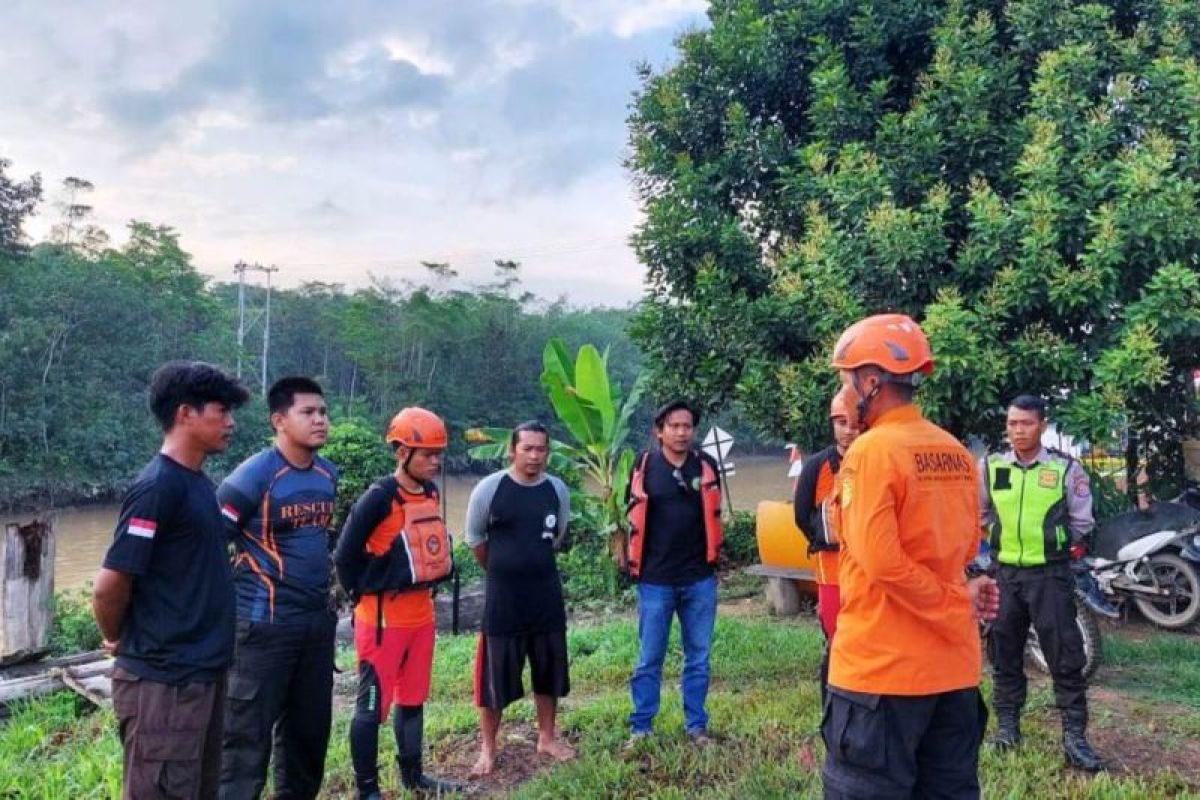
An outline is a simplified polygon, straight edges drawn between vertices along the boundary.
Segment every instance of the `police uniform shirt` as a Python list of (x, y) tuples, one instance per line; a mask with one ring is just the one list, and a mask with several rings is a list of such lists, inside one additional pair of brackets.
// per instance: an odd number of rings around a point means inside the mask
[[(1077, 459), (1070, 458), (1070, 463), (1064, 476), (1067, 519), (1066, 527), (1070, 533), (1072, 542), (1077, 543), (1085, 539), (1095, 526), (1092, 495), (1089, 478), (1086, 471)], [(988, 457), (984, 457), (978, 464), (980, 477), (979, 494), (981, 513), (981, 525), (989, 532), (998, 520), (996, 509), (992, 503), (988, 483)], [(1037, 465), (1049, 463), (1052, 459), (1061, 462), (1069, 458), (1058, 452), (1042, 447), (1031, 462), (1021, 462), (1012, 449), (996, 456), (1023, 470), (1035, 469)]]

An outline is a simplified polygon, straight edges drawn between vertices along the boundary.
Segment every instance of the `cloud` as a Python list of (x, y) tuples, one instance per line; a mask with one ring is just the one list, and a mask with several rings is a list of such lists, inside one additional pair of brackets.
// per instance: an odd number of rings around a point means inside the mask
[[(83, 0), (51, 4), (16, 0), (0, 30), (0, 73), (21, 77), (0, 84), (0, 115), (5, 121), (3, 157), (11, 158), (18, 174), (42, 171), (48, 187), (73, 174), (95, 181), (96, 220), (119, 235), (122, 222), (134, 218), (175, 225), (200, 264), (224, 273), (236, 259), (325, 264), (304, 269), (330, 271), (352, 286), (364, 263), (402, 263), (470, 246), (491, 256), (511, 241), (530, 245), (529, 275), (542, 275), (558, 289), (607, 270), (598, 259), (620, 260), (623, 298), (637, 289), (637, 268), (629, 254), (587, 250), (549, 262), (536, 246), (541, 239), (624, 241), (638, 214), (621, 166), (637, 62), (666, 62), (678, 29), (704, 22), (699, 0), (497, 0), (450, 3), (440, 0), (344, 0), (338, 3), (272, 0), (184, 0), (169, 7), (152, 0), (126, 0), (99, 11)], [(593, 280), (587, 292), (605, 290)]]

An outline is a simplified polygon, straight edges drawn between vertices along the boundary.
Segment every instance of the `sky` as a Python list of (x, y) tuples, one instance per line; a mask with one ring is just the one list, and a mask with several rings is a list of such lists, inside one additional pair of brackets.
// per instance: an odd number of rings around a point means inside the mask
[(0, 158), (10, 159), (9, 178), (42, 174), (45, 199), (26, 233), (39, 240), (59, 218), (63, 178), (75, 175), (97, 187), (83, 199), (95, 208), (93, 220), (121, 243), (131, 218), (173, 226), (199, 269), (220, 280), (232, 280), (236, 261), (277, 265), (276, 281), (289, 286), (313, 279), (363, 287), (373, 276), (394, 282), (425, 277), (420, 261), (451, 262), (464, 285), (491, 279), (493, 258), (518, 259), (526, 288), (547, 299), (565, 295), (576, 305), (623, 305), (641, 297), (643, 272), (627, 244), (640, 212), (622, 160), (628, 148), (626, 122), (640, 61), (662, 70), (674, 60), (673, 42), (681, 31), (705, 25), (703, 0), (411, 0), (112, 2), (9, 0), (0, 34)]

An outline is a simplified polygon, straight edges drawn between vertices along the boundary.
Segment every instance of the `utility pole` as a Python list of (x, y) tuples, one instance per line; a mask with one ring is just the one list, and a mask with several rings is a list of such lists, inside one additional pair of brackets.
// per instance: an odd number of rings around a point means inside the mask
[(278, 267), (272, 265), (271, 267), (258, 267), (266, 273), (267, 285), (265, 312), (265, 319), (263, 336), (262, 357), (261, 377), (262, 395), (266, 398), (267, 390), (268, 373), (267, 369), (270, 339), (271, 280), (271, 273), (278, 271)]
[(264, 322), (260, 381), (264, 397), (267, 389), (267, 371), (269, 355), (270, 333), (270, 310), (272, 287), (271, 274), (280, 270), (275, 266), (265, 267), (258, 263), (248, 264), (240, 260), (234, 267), (234, 271), (238, 274), (239, 286), (238, 290), (237, 377), (241, 379), (243, 370), (243, 348), (247, 331), (258, 320), (246, 321), (245, 285), (245, 272), (250, 271), (266, 273), (266, 291), (264, 308), (262, 315)]
[(234, 270), (238, 275), (239, 286), (238, 291), (238, 319), (237, 342), (237, 370), (236, 375), (239, 380), (242, 376), (242, 364), (245, 327), (245, 302), (244, 298), (245, 282), (245, 272), (248, 267), (244, 261), (240, 261), (234, 266)]

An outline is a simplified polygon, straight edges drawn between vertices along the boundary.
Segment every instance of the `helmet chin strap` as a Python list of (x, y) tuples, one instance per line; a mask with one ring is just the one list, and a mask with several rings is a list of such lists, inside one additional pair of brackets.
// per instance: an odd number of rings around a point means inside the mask
[(862, 430), (868, 429), (869, 425), (867, 415), (871, 402), (878, 394), (883, 382), (878, 382), (869, 394), (864, 394), (860, 386), (858, 370), (852, 373), (852, 384), (855, 391), (859, 398), (857, 405), (857, 409), (859, 424)]

